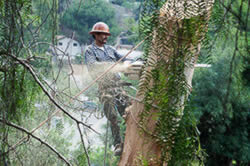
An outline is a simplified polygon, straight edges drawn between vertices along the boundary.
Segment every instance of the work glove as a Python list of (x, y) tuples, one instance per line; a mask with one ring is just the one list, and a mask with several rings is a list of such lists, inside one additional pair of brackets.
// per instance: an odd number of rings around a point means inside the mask
[(141, 61), (137, 61), (132, 63), (131, 63), (125, 71), (124, 73), (126, 77), (127, 76), (129, 79), (134, 80), (139, 80), (140, 73), (143, 65), (143, 62)]

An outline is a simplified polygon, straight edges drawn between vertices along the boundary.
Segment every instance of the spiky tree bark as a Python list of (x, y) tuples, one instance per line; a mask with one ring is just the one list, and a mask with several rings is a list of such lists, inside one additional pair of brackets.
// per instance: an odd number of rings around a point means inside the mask
[(154, 17), (154, 26), (148, 52), (148, 57), (140, 81), (140, 88), (137, 97), (143, 100), (144, 103), (134, 102), (131, 107), (127, 109), (128, 116), (126, 122), (127, 125), (123, 153), (119, 162), (119, 166), (151, 165), (155, 166), (162, 165), (169, 165), (173, 155), (173, 150), (176, 145), (175, 140), (176, 136), (183, 114), (184, 105), (191, 88), (191, 83), (194, 70), (194, 64), (196, 63), (200, 49), (201, 42), (207, 29), (208, 21), (213, 4), (213, 0), (167, 0), (162, 6), (157, 14), (156, 20)]

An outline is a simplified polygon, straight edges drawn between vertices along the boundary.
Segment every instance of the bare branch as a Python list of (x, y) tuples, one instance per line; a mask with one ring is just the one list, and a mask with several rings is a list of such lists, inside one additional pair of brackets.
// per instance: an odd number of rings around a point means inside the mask
[[(52, 102), (53, 104), (57, 106), (58, 110), (55, 112), (48, 118), (39, 124), (39, 126), (35, 128), (30, 132), (33, 133), (42, 126), (54, 116), (59, 112), (62, 111), (73, 120), (78, 124), (81, 124), (86, 127), (98, 134), (100, 134), (90, 126), (80, 121), (75, 118), (63, 108), (58, 104), (45, 88), (42, 84), (35, 72), (33, 70), (31, 66), (27, 63), (26, 64), (26, 60), (22, 60), (12, 55), (8, 54), (7, 54), (4, 52), (0, 52), (0, 55), (7, 55), (11, 57), (15, 60), (17, 61), (26, 68), (28, 69), (28, 70), (32, 75), (35, 80), (42, 89), (43, 91), (48, 97)], [(11, 150), (15, 149), (15, 147), (22, 143), (27, 137), (24, 137), (20, 140), (7, 151), (9, 152)]]
[[(231, 4), (228, 6), (226, 6), (223, 2), (219, 1), (222, 6), (229, 12), (238, 19), (239, 23), (240, 24), (245, 25), (245, 24), (241, 17), (241, 12), (239, 15), (235, 12), (232, 10)], [(243, 2), (244, 1), (240, 2), (243, 3)]]
[(59, 110), (60, 110), (77, 123), (78, 123), (84, 126), (98, 134), (100, 134), (97, 131), (92, 128), (90, 127), (92, 126), (87, 125), (84, 123), (78, 120), (74, 117), (68, 112), (57, 103), (51, 95), (42, 84), (40, 80), (30, 65), (24, 60), (22, 60), (10, 54), (7, 55), (13, 58), (13, 59), (17, 61), (27, 69), (28, 69), (28, 70), (31, 74), (37, 83), (41, 88), (46, 95)]
[(83, 0), (80, 0), (79, 6), (77, 12), (78, 14), (79, 11)]
[(81, 133), (81, 129), (78, 123), (77, 124), (77, 125), (81, 139), (82, 144), (87, 158), (88, 164), (90, 166), (91, 166), (91, 165), (88, 153), (87, 149), (86, 149), (84, 141), (82, 131)]
[[(235, 34), (235, 46), (232, 58), (230, 64), (229, 78), (228, 82), (227, 89), (223, 105), (224, 105), (224, 110), (227, 111), (227, 103), (229, 98), (230, 90), (232, 82), (233, 66), (234, 68), (233, 63), (235, 62), (235, 58), (237, 53), (239, 49), (238, 48), (238, 44), (239, 32), (239, 28), (237, 28), (237, 30)], [(239, 13), (240, 12), (238, 20), (238, 24), (240, 27), (240, 25), (242, 14), (243, 1), (241, 1), (240, 9)]]
[(42, 139), (34, 135), (30, 132), (24, 128), (10, 122), (8, 122), (2, 119), (0, 119), (0, 122), (14, 128), (23, 132), (24, 132), (38, 141), (42, 144), (44, 144), (46, 146), (52, 151), (62, 160), (69, 166), (71, 166), (71, 165), (63, 155), (61, 154), (54, 148), (46, 142), (42, 140), (40, 140)]
[(70, 56), (68, 56), (68, 63), (70, 67), (71, 71), (71, 73), (69, 73), (69, 76), (72, 76), (74, 82), (78, 90), (80, 90), (80, 89), (77, 84), (77, 82), (74, 76), (74, 70), (72, 65)]
[[(30, 131), (30, 133), (33, 133), (42, 126), (55, 115), (61, 110), (57, 110), (57, 111), (50, 115), (50, 117), (39, 124), (40, 125)], [(26, 136), (21, 139), (15, 144), (10, 147), (6, 153), (8, 153), (10, 151), (15, 149), (17, 145), (18, 146), (19, 145), (29, 137), (27, 136)]]

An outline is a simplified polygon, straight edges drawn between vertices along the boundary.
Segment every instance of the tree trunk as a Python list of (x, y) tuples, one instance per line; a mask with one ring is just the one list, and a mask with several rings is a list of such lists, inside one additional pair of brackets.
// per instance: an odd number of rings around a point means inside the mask
[[(146, 65), (144, 72), (149, 73), (158, 68), (159, 64), (163, 61), (166, 66), (172, 66), (176, 67), (181, 66), (185, 66), (182, 71), (183, 77), (190, 88), (187, 93), (181, 93), (177, 99), (174, 95), (171, 103), (175, 103), (173, 107), (177, 108), (179, 112), (179, 118), (170, 118), (169, 120), (178, 122), (181, 118), (183, 114), (184, 104), (187, 98), (191, 85), (194, 69), (194, 65), (197, 60), (200, 49), (200, 44), (205, 32), (207, 28), (207, 24), (211, 9), (213, 4), (213, 0), (209, 0), (205, 2), (200, 1), (200, 10), (196, 10), (197, 12), (190, 13), (196, 6), (192, 4), (192, 0), (181, 1), (179, 2), (175, 0), (168, 0), (160, 10), (159, 22), (159, 26), (164, 28), (165, 32), (159, 32), (156, 28), (153, 33), (153, 38), (148, 58), (148, 62), (153, 61), (156, 65)], [(143, 103), (135, 102), (128, 108), (126, 110), (127, 114), (126, 125), (127, 125), (123, 152), (118, 166), (137, 166), (145, 165), (154, 166), (167, 165), (166, 160), (162, 161), (162, 158), (167, 158), (167, 161), (171, 160), (171, 153), (170, 153), (172, 147), (163, 147), (159, 142), (154, 135), (159, 121), (159, 118), (155, 117), (155, 112), (157, 112), (157, 105), (160, 101), (155, 101), (153, 106), (150, 110), (146, 123), (142, 124), (141, 121), (141, 115), (145, 110), (145, 106)], [(145, 81), (143, 74), (140, 81), (144, 81), (145, 86), (152, 87), (157, 82), (151, 78), (151, 81)], [(179, 48), (184, 49), (189, 51), (183, 55), (183, 62), (179, 62), (177, 61), (179, 54)], [(191, 22), (188, 24), (195, 28), (194, 32), (185, 32), (186, 20)], [(144, 101), (147, 90), (137, 95), (138, 98)], [(187, 8), (183, 5), (186, 3), (191, 3)], [(174, 140), (170, 139), (169, 142), (174, 144)], [(166, 90), (171, 90), (171, 87), (166, 87)], [(161, 52), (159, 56), (155, 52)], [(163, 153), (164, 148), (168, 152)], [(167, 75), (166, 80), (170, 79)], [(173, 102), (175, 100), (179, 100), (177, 102)], [(196, 21), (191, 21), (193, 19)]]
[[(137, 166), (135, 165), (141, 166), (144, 159), (149, 165), (150, 166), (156, 166), (161, 165), (159, 161), (161, 157), (161, 145), (160, 145), (153, 139), (150, 136), (145, 130), (147, 130), (154, 131), (156, 122), (157, 121), (153, 118), (148, 118), (150, 119), (147, 124), (148, 125), (144, 127), (139, 125), (140, 117), (140, 113), (144, 111), (144, 103), (134, 102), (133, 103), (130, 107), (126, 109), (127, 114), (128, 113), (126, 121), (126, 125), (127, 125), (125, 137), (124, 148), (123, 153), (120, 160), (119, 166)], [(186, 69), (185, 71), (186, 75), (186, 79), (190, 86), (191, 88), (191, 81), (193, 76), (194, 68), (192, 64), (192, 67)], [(184, 105), (184, 100), (182, 100), (180, 104), (180, 105)], [(154, 112), (154, 110), (150, 111)], [(144, 132), (141, 131), (143, 130)]]

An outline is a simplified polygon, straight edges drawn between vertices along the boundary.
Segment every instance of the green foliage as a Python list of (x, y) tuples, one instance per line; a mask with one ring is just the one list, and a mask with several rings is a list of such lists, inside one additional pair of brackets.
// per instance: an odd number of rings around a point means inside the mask
[(40, 53), (42, 54), (37, 54), (37, 56), (41, 57), (36, 59), (35, 60), (30, 62), (30, 64), (37, 70), (35, 71), (41, 73), (39, 74), (44, 74), (48, 76), (49, 78), (51, 73), (50, 71), (52, 70), (52, 58), (46, 54), (44, 54)]
[[(184, 13), (183, 17), (178, 18), (179, 10), (173, 5), (177, 1), (172, 1), (168, 2), (174, 6), (169, 10), (166, 6), (162, 8), (163, 1), (145, 1), (142, 13), (142, 17), (140, 21), (140, 28), (141, 36), (146, 38), (145, 48), (144, 52), (148, 62), (145, 65), (145, 70), (142, 74), (139, 86), (139, 94), (144, 95), (145, 109), (141, 114), (141, 119), (140, 123), (147, 131), (147, 123), (153, 118), (156, 122), (155, 130), (150, 133), (152, 137), (161, 147), (161, 165), (165, 162), (171, 165), (187, 164), (199, 159), (203, 162), (204, 158), (204, 153), (199, 147), (199, 140), (197, 135), (194, 131), (196, 124), (194, 120), (188, 120), (184, 118), (192, 116), (189, 111), (185, 117), (183, 117), (183, 108), (186, 103), (186, 96), (188, 95), (189, 87), (187, 83), (185, 74), (186, 70), (191, 63), (191, 60), (197, 52), (198, 45), (204, 37), (209, 17), (209, 13), (201, 2), (196, 7), (205, 12), (194, 15), (191, 11), (193, 10), (192, 5), (189, 6), (184, 4)], [(159, 9), (166, 10), (165, 17), (162, 13), (159, 17)], [(176, 16), (168, 20), (167, 14)], [(156, 107), (152, 107), (155, 103)], [(181, 20), (176, 21), (177, 18)]]
[(193, 108), (189, 105), (188, 104), (185, 108), (184, 114), (180, 122), (180, 125), (177, 130), (175, 141), (175, 145), (173, 149), (173, 155), (169, 165), (193, 165), (193, 163), (199, 163), (199, 165), (203, 165), (206, 155), (205, 149), (202, 149), (201, 146), (199, 138), (199, 132), (196, 126), (197, 126), (197, 120), (195, 116), (194, 117)]
[[(247, 13), (248, 5), (246, 0), (239, 0), (231, 1), (227, 0), (222, 2), (218, 0), (216, 0), (214, 5), (213, 10), (210, 21), (207, 35), (204, 41), (203, 40), (203, 45), (200, 58), (199, 57), (199, 62), (206, 62), (210, 63), (210, 58), (212, 55), (212, 51), (215, 47), (216, 49), (215, 41), (218, 39), (222, 38), (225, 40), (232, 40), (232, 29), (236, 30), (236, 29), (240, 30), (241, 35), (240, 33), (241, 38), (245, 40), (240, 42), (243, 46), (249, 53), (249, 45), (248, 41), (249, 35), (249, 24), (248, 24), (250, 17), (249, 18), (249, 13)], [(242, 3), (242, 7), (240, 7), (241, 5), (241, 1)]]
[[(34, 106), (37, 102), (37, 97), (41, 94), (41, 90), (37, 83), (31, 75), (29, 71), (21, 65), (13, 58), (11, 56), (22, 59), (26, 59), (25, 63), (29, 64), (33, 67), (39, 67), (41, 73), (45, 70), (49, 71), (49, 61), (46, 55), (37, 54), (37, 52), (44, 51), (48, 47), (37, 47), (39, 32), (45, 32), (42, 30), (43, 26), (48, 26), (46, 19), (51, 20), (50, 14), (46, 15), (46, 10), (49, 5), (45, 2), (43, 8), (45, 14), (42, 16), (38, 16), (39, 12), (33, 7), (39, 2), (37, 1), (33, 2), (29, 0), (16, 0), (11, 1), (1, 1), (0, 6), (0, 20), (1, 24), (0, 29), (0, 86), (1, 90), (0, 95), (0, 106), (1, 110), (0, 114), (0, 118), (28, 128), (32, 127), (31, 123), (26, 126), (26, 122), (27, 122), (34, 117), (36, 108)], [(11, 165), (23, 165), (15, 154), (18, 154), (24, 158), (31, 158), (27, 155), (33, 156), (34, 154), (38, 154), (40, 149), (36, 147), (29, 151), (29, 147), (25, 145), (17, 148), (13, 156), (11, 152), (9, 153), (1, 154), (8, 151), (9, 147), (15, 144), (20, 138), (24, 136), (21, 131), (17, 131), (1, 122), (0, 143), (0, 165), (6, 164)], [(38, 166), (40, 163), (30, 160), (25, 160), (25, 165), (33, 165), (35, 162)], [(50, 34), (53, 29), (51, 28), (47, 28), (46, 32), (43, 37)], [(33, 140), (28, 143), (40, 146), (41, 145), (37, 142)], [(53, 160), (57, 159), (52, 152), (50, 153), (54, 156)], [(49, 158), (47, 161), (43, 160), (42, 163), (49, 161)], [(43, 153), (44, 156), (50, 154)], [(56, 9), (54, 7), (52, 4), (52, 9)], [(39, 56), (40, 60), (36, 58)]]
[[(35, 101), (34, 98), (41, 92), (40, 89), (34, 81), (30, 74), (27, 73), (27, 70), (22, 67), (13, 65), (11, 69), (10, 67), (6, 72), (2, 73), (0, 73), (0, 77), (2, 81), (0, 83), (1, 91), (0, 96), (2, 103), (3, 101), (4, 106), (1, 113), (1, 117), (6, 119), (7, 120), (18, 121), (21, 119), (22, 115), (24, 115), (31, 111), (29, 108), (33, 105)], [(7, 67), (7, 65), (5, 65), (1, 67)]]
[(128, 32), (127, 30), (128, 38), (128, 43), (131, 43), (132, 45), (136, 45), (134, 44), (139, 42), (139, 33), (138, 24), (135, 20), (134, 18), (128, 18), (126, 19), (125, 20), (125, 25), (127, 26)]
[[(43, 145), (39, 142), (33, 139), (29, 139), (24, 144), (20, 146), (16, 149), (16, 153), (18, 154), (18, 159), (14, 154), (13, 156), (12, 151), (9, 156), (10, 156), (10, 165), (20, 165), (20, 163), (27, 166), (31, 166), (35, 163), (37, 166), (48, 165), (54, 166), (55, 165), (64, 165), (64, 161), (58, 160), (57, 156), (45, 146)], [(40, 132), (39, 137), (42, 138), (48, 142), (53, 147), (61, 154), (67, 157), (68, 159), (70, 155), (71, 155), (69, 139), (71, 137), (62, 137), (60, 133), (54, 129), (49, 130), (45, 128), (42, 131), (47, 134), (42, 135)], [(22, 138), (23, 134), (21, 136), (19, 131), (14, 131), (13, 129), (9, 129), (13, 132), (11, 133), (10, 131), (9, 135), (11, 139), (9, 140), (11, 143), (15, 143)], [(21, 159), (25, 158), (26, 160), (19, 161), (19, 157)], [(29, 124), (24, 124), (27, 125), (31, 125)]]
[[(30, 6), (31, 10), (26, 13), (28, 19), (24, 19), (24, 20), (27, 24), (28, 25), (24, 27), (26, 32), (24, 37), (26, 41), (24, 41), (28, 43), (33, 40), (37, 42), (43, 42), (43, 44), (40, 44), (33, 47), (32, 51), (36, 52), (40, 54), (44, 54), (48, 49), (50, 43), (55, 43), (56, 41), (55, 35), (56, 37), (58, 30), (58, 16), (59, 18), (58, 11), (58, 0), (50, 0), (38, 1), (34, 0), (31, 2), (30, 0)], [(34, 32), (33, 33), (29, 33), (31, 28)], [(33, 37), (36, 36), (36, 38)]]
[(74, 1), (70, 8), (64, 13), (60, 20), (60, 26), (62, 30), (62, 32), (68, 36), (71, 36), (71, 30), (75, 32), (75, 36), (77, 40), (81, 43), (90, 43), (90, 41), (93, 41), (92, 37), (89, 33), (89, 32), (92, 28), (93, 25), (97, 22), (101, 21), (106, 23), (110, 28), (110, 33), (112, 34), (109, 41), (112, 42), (116, 39), (115, 38), (120, 32), (119, 28), (116, 23), (114, 19), (114, 15), (115, 15), (114, 11), (107, 2), (105, 2), (102, 0), (97, 0), (94, 2), (91, 0), (86, 0), (79, 9), (79, 1)]
[(151, 47), (150, 47), (152, 39), (152, 35), (151, 34), (158, 24), (158, 18), (159, 14), (158, 12), (160, 8), (160, 7), (163, 3), (162, 1), (161, 3), (158, 1), (153, 2), (151, 1), (145, 1), (142, 8), (144, 9), (141, 12), (141, 16), (140, 20), (139, 29), (140, 38), (142, 38), (143, 39), (147, 37), (149, 39), (145, 41), (143, 47), (144, 52), (144, 56), (142, 56), (146, 59), (148, 57), (149, 53)]
[(208, 69), (197, 69), (195, 75), (193, 82), (194, 95), (191, 101), (197, 116), (200, 122), (199, 127), (201, 134), (200, 138), (202, 147), (205, 148), (208, 155), (206, 165), (220, 165), (231, 164), (233, 160), (238, 165), (247, 165), (250, 160), (249, 151), (250, 147), (249, 136), (249, 121), (250, 117), (249, 110), (250, 93), (249, 78), (249, 60), (248, 31), (247, 22), (250, 14), (245, 11), (249, 8), (246, 1), (237, 0), (232, 2), (226, 1), (224, 3), (217, 1), (214, 8), (211, 22), (209, 27), (208, 40), (207, 40), (210, 45), (207, 49), (202, 50), (203, 55), (209, 53), (209, 62), (212, 63), (212, 67)]
[[(144, 166), (149, 166), (149, 164), (148, 160), (143, 157), (142, 155), (138, 155), (137, 160), (137, 165)], [(152, 155), (152, 157), (153, 157), (153, 156)]]
[(243, 71), (242, 70), (242, 75), (243, 83), (244, 85), (250, 87), (250, 73), (249, 75), (250, 71), (250, 58), (249, 57), (245, 57), (244, 59), (243, 57), (243, 64), (245, 67)]
[[(106, 163), (105, 165), (112, 166), (117, 166), (118, 162), (118, 158), (114, 156), (113, 151), (109, 148), (111, 147), (107, 147), (107, 152), (105, 157), (105, 147), (97, 147), (95, 148), (89, 149), (89, 158), (91, 162), (91, 164), (95, 166), (99, 166), (104, 165), (104, 158)], [(75, 151), (74, 156), (78, 156), (76, 157), (77, 161), (74, 163), (78, 166), (87, 166), (87, 158), (85, 154), (83, 149), (81, 147), (79, 150)]]
[(134, 14), (135, 12), (136, 17), (135, 17), (137, 21), (138, 19), (140, 10), (139, 12), (140, 4), (140, 2), (136, 2), (135, 0), (127, 0), (125, 1), (120, 5), (128, 9), (129, 10), (133, 11)]
[(194, 84), (193, 86), (195, 95), (192, 100), (196, 112), (200, 120), (199, 128), (201, 132), (201, 143), (206, 150), (209, 156), (207, 165), (219, 165), (226, 162), (231, 159), (235, 159), (243, 163), (248, 163), (250, 160), (250, 149), (249, 134), (250, 130), (248, 122), (250, 118), (249, 107), (250, 109), (249, 101), (250, 87), (243, 84), (241, 76), (236, 70), (240, 70), (242, 63), (242, 57), (237, 57), (237, 66), (232, 75), (233, 79), (231, 84), (229, 100), (225, 103), (224, 99), (225, 99), (227, 92), (228, 79), (224, 79), (229, 77), (229, 69), (233, 46), (228, 46), (223, 52), (220, 47), (213, 52), (218, 57), (214, 59), (212, 68), (195, 72)]
[(77, 64), (84, 64), (84, 59), (83, 55), (79, 54), (75, 56), (74, 63)]
[[(39, 166), (42, 165), (63, 165), (64, 163), (47, 147), (31, 137), (25, 140), (22, 144), (16, 147), (15, 152), (10, 151), (9, 155), (9, 159), (10, 165), (20, 165), (22, 164), (28, 166), (33, 166), (35, 162), (35, 164)], [(48, 143), (54, 148), (61, 154), (67, 158), (68, 158), (73, 154), (71, 151), (72, 146), (70, 142), (72, 137), (72, 133), (63, 133), (64, 129), (61, 122), (54, 124), (52, 119), (42, 127), (39, 132), (36, 132), (35, 135)], [(47, 98), (44, 98), (44, 94), (40, 93), (35, 97), (36, 104), (31, 105), (29, 113), (25, 113), (25, 117), (20, 115), (22, 118), (19, 123), (19, 125), (31, 131), (35, 126), (38, 126), (40, 122), (48, 117), (52, 112), (51, 104)], [(19, 131), (12, 128), (8, 128), (8, 140), (10, 145), (13, 145), (22, 139), (26, 135)], [(18, 158), (16, 155), (14, 154), (18, 154)]]
[[(22, 120), (22, 118), (34, 111), (31, 106), (34, 105), (36, 96), (41, 92), (40, 88), (36, 84), (31, 77), (24, 68), (19, 66), (13, 65), (7, 70), (0, 73), (0, 86), (1, 90), (0, 95), (0, 109), (1, 107), (0, 118), (3, 119), (18, 123)], [(16, 136), (14, 132), (6, 126), (1, 123), (0, 134), (0, 152), (2, 153), (8, 150), (8, 142), (5, 142), (6, 135), (10, 141), (13, 136), (15, 138)], [(4, 159), (0, 155), (0, 164), (1, 166)], [(4, 68), (8, 66), (7, 64), (0, 66)], [(9, 160), (5, 159), (7, 163), (7, 161)]]
[(78, 148), (80, 149), (75, 150), (73, 155), (76, 156), (76, 159), (74, 163), (75, 164), (78, 166), (87, 166), (88, 165), (87, 160), (87, 158), (84, 152), (84, 151), (83, 147)]
[[(90, 160), (91, 160), (93, 165), (104, 165), (105, 149), (104, 147), (99, 147), (97, 148), (92, 150), (90, 154)], [(114, 156), (113, 151), (109, 148), (107, 148), (106, 163), (106, 165), (113, 166), (119, 165), (118, 164), (118, 158)]]

